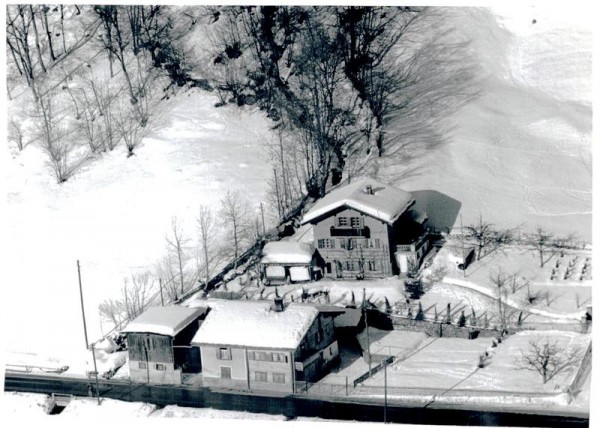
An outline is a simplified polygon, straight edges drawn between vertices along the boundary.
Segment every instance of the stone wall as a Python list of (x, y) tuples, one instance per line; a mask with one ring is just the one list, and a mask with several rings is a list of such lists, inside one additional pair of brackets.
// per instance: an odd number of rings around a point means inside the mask
[(456, 337), (468, 339), (472, 339), (478, 337), (495, 337), (500, 335), (500, 332), (496, 330), (470, 326), (460, 327), (456, 325), (429, 321), (419, 321), (402, 317), (390, 316), (392, 323), (393, 329), (407, 331), (424, 332), (433, 337)]

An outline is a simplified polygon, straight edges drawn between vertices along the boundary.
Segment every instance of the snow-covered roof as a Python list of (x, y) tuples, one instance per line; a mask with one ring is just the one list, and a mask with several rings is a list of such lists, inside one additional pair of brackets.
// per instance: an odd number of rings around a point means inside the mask
[(151, 333), (170, 336), (175, 336), (195, 319), (207, 311), (206, 307), (191, 308), (179, 306), (162, 306), (160, 307), (151, 307), (127, 325), (122, 331), (126, 333)]
[(260, 263), (269, 264), (277, 263), (275, 264), (307, 264), (311, 262), (314, 250), (310, 245), (305, 244), (291, 240), (280, 240), (282, 241), (268, 242), (263, 249), (263, 256)]
[[(410, 193), (370, 178), (362, 178), (342, 187), (335, 189), (320, 200), (303, 216), (302, 223), (306, 223), (341, 207), (346, 206), (391, 224), (414, 203), (414, 199)], [(371, 186), (372, 194), (366, 191), (367, 186)]]
[(317, 317), (319, 312), (314, 306), (292, 303), (286, 307), (284, 311), (278, 312), (272, 308), (272, 303), (267, 301), (214, 300), (210, 302), (211, 309), (192, 341), (192, 343), (204, 345), (222, 345), (285, 349), (296, 349), (311, 325)]

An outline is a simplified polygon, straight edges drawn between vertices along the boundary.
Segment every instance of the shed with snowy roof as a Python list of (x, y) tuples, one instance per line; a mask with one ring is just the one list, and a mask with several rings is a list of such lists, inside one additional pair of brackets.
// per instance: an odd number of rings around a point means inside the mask
[(128, 324), (121, 332), (126, 335), (129, 358), (130, 377), (132, 381), (163, 384), (181, 384), (182, 373), (198, 373), (201, 369), (200, 350), (191, 346), (191, 340), (197, 331), (208, 310), (207, 307), (190, 308), (179, 306), (161, 306), (148, 309)]
[(269, 242), (264, 246), (260, 263), (262, 276), (263, 280), (267, 285), (284, 283), (309, 281), (320, 278), (320, 269), (317, 257), (313, 246), (309, 244), (303, 243), (287, 238), (280, 241)]
[(266, 301), (243, 301), (215, 300), (210, 302), (211, 308), (205, 320), (192, 340), (192, 345), (200, 347), (203, 367), (203, 384), (210, 387), (227, 388), (250, 391), (265, 391), (290, 393), (295, 391), (295, 382), (301, 380), (313, 381), (325, 374), (329, 367), (339, 360), (338, 346), (334, 336), (333, 313), (322, 313), (314, 306), (305, 304), (293, 303), (286, 307)]
[(372, 278), (413, 273), (417, 270), (429, 247), (428, 233), (426, 228), (427, 214), (413, 209), (414, 199), (410, 193), (370, 178), (362, 178), (351, 183), (334, 189), (316, 203), (303, 217), (302, 224), (311, 224), (318, 254), (323, 260), (325, 276), (343, 278)]

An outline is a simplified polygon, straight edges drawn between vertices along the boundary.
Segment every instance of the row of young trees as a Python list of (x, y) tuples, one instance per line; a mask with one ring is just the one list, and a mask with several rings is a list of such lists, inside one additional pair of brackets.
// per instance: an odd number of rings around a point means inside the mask
[(130, 279), (125, 280), (120, 297), (104, 300), (99, 307), (101, 314), (116, 325), (126, 319), (131, 319), (138, 315), (149, 306), (175, 301), (199, 284), (207, 284), (218, 269), (231, 260), (235, 260), (265, 232), (258, 224), (258, 217), (254, 216), (247, 202), (239, 192), (227, 191), (221, 200), (218, 210), (205, 205), (200, 205), (195, 221), (195, 233), (191, 234), (176, 216), (172, 218), (169, 230), (165, 236), (165, 255), (155, 263), (152, 271), (132, 275)]
[(463, 232), (463, 238), (476, 247), (477, 251), (477, 261), (508, 244), (515, 243), (525, 245), (538, 253), (540, 262), (540, 267), (544, 267), (547, 262), (555, 255), (559, 253), (564, 254), (565, 249), (571, 249), (580, 246), (577, 235), (574, 233), (562, 236), (558, 236), (549, 230), (541, 226), (537, 226), (534, 230), (528, 233), (520, 233), (521, 227), (502, 229), (497, 228), (494, 224), (484, 221), (480, 215), (478, 222), (465, 226)]

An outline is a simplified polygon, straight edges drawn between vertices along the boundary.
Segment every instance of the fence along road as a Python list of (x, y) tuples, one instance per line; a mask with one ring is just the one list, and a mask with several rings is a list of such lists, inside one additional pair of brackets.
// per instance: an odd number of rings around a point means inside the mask
[[(344, 398), (336, 397), (312, 397), (299, 395), (271, 396), (179, 386), (171, 386), (144, 384), (135, 384), (127, 381), (103, 380), (100, 383), (100, 397), (105, 398), (152, 403), (161, 406), (176, 404), (182, 406), (201, 408), (206, 407), (225, 410), (246, 411), (254, 413), (283, 414), (289, 419), (300, 417), (317, 417), (325, 419), (349, 420), (379, 422), (383, 421), (383, 404), (375, 400), (353, 397)], [(531, 413), (499, 411), (490, 409), (484, 410), (461, 408), (445, 405), (428, 407), (407, 403), (390, 403), (387, 407), (387, 421), (399, 423), (441, 425), (524, 426), (549, 427), (589, 427), (589, 417), (582, 415), (570, 415), (547, 412), (541, 415)], [(86, 397), (88, 393), (88, 379), (69, 378), (58, 375), (34, 375), (23, 373), (5, 373), (5, 391), (16, 391), (49, 394), (55, 393)]]

